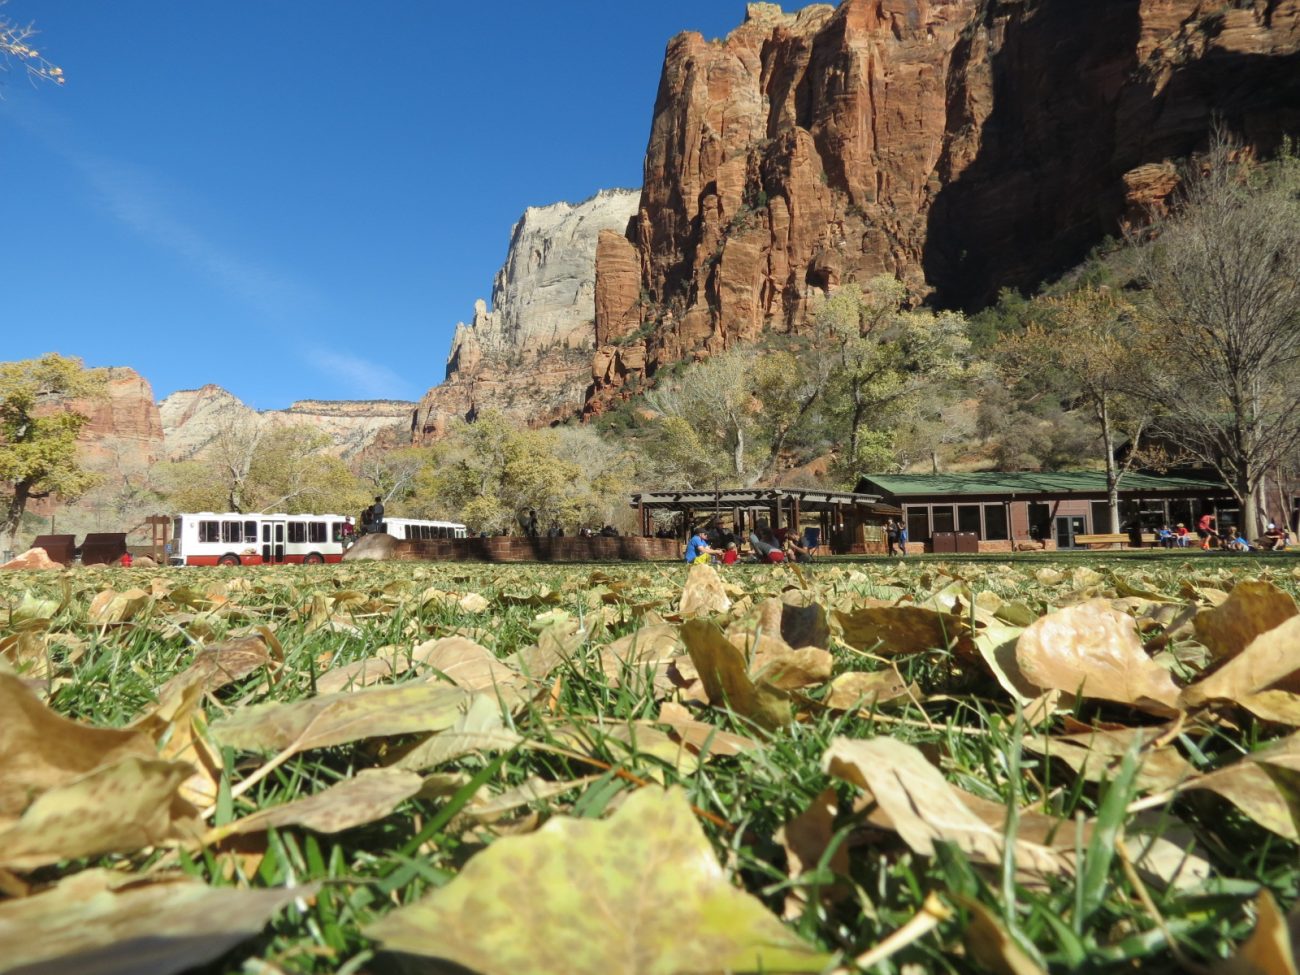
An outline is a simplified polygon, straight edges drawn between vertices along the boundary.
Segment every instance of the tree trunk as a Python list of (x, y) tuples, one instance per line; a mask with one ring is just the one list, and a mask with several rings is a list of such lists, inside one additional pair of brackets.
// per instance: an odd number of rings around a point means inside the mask
[(1099, 404), (1099, 409), (1104, 449), (1107, 496), (1110, 524), (1109, 533), (1119, 533), (1121, 529), (1119, 511), (1118, 484), (1120, 476), (1115, 456), (1114, 436), (1107, 401), (1103, 397)]
[(1253, 484), (1249, 484), (1246, 492), (1248, 513), (1247, 517), (1243, 517), (1243, 535), (1253, 543), (1254, 539), (1261, 537), (1264, 532), (1264, 526), (1261, 522), (1261, 517), (1265, 504), (1265, 493), (1262, 479), (1257, 479)]
[(14, 492), (7, 505), (3, 524), (0, 531), (8, 535), (8, 548), (16, 549), (16, 541), (31, 489), (27, 483), (21, 482), (14, 485)]

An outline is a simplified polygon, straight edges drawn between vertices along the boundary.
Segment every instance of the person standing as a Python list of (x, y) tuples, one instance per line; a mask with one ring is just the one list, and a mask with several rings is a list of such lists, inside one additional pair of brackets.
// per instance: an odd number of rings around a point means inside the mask
[(1197, 523), (1197, 533), (1201, 541), (1201, 550), (1209, 550), (1212, 544), (1211, 540), (1220, 541), (1220, 536), (1216, 529), (1216, 517), (1211, 513), (1207, 512), (1202, 515)]
[(906, 556), (907, 552), (908, 530), (905, 522), (901, 520), (897, 522), (897, 536), (899, 551), (902, 556)]
[(893, 519), (889, 519), (886, 524), (887, 556), (895, 556), (898, 545), (898, 523)]
[(385, 510), (382, 497), (377, 496), (372, 507), (372, 520), (375, 532), (379, 533), (383, 531), (384, 514)]

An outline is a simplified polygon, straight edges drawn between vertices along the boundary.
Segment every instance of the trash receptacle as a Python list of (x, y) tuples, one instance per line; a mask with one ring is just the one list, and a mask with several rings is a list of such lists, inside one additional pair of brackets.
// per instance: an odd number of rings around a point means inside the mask
[(977, 554), (979, 550), (979, 540), (977, 532), (966, 531), (955, 533), (955, 552), (961, 554)]
[(931, 551), (935, 554), (953, 554), (957, 551), (956, 544), (956, 532), (935, 532), (931, 538)]

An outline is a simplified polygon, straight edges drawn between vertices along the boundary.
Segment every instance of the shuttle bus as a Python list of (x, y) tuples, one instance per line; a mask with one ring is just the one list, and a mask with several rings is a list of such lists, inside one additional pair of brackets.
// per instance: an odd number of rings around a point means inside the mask
[(200, 512), (174, 515), (169, 562), (173, 565), (250, 565), (300, 563), (313, 564), (338, 562), (354, 537), (353, 518), (335, 514), (253, 514)]
[(406, 540), (422, 540), (467, 537), (468, 531), (465, 525), (446, 521), (426, 520), (399, 518), (386, 518), (382, 524), (382, 531), (393, 537)]

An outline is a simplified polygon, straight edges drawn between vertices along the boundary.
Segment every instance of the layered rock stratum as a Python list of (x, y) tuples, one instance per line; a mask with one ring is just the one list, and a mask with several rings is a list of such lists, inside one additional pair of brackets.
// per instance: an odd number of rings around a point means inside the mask
[(640, 201), (639, 190), (607, 189), (578, 204), (561, 203), (528, 208), (512, 229), (506, 261), (494, 278), (491, 311), (484, 300), (477, 301), (470, 323), (458, 323), (448, 357), (445, 380), (426, 394), (416, 410), (414, 436), (417, 443), (439, 438), (452, 418), (469, 418), (486, 409), (498, 409), (526, 424), (537, 425), (577, 413), (582, 407), (596, 341), (595, 272), (598, 240), (604, 230), (624, 235)]
[(221, 387), (209, 384), (199, 389), (174, 392), (159, 404), (158, 410), (165, 435), (165, 455), (168, 460), (186, 460), (197, 456), (224, 429), (238, 423), (254, 423), (273, 428), (304, 424), (329, 435), (333, 444), (326, 451), (347, 459), (380, 442), (398, 442), (408, 440), (415, 403), (395, 400), (341, 401), (304, 400), (296, 402), (284, 410), (256, 411)]
[(843, 282), (891, 273), (941, 305), (978, 307), (1006, 286), (1027, 288), (1084, 257), (1092, 246), (1171, 192), (1177, 182), (1174, 162), (1203, 147), (1215, 118), (1254, 147), (1269, 150), (1300, 127), (1300, 0), (1113, 0), (848, 0), (787, 13), (774, 4), (749, 4), (746, 22), (721, 41), (685, 33), (669, 42), (653, 115), (637, 217), (626, 234), (604, 233), (597, 248), (596, 343), (587, 410), (598, 411), (625, 393), (630, 378), (653, 374), (658, 365), (806, 327), (816, 297)]

